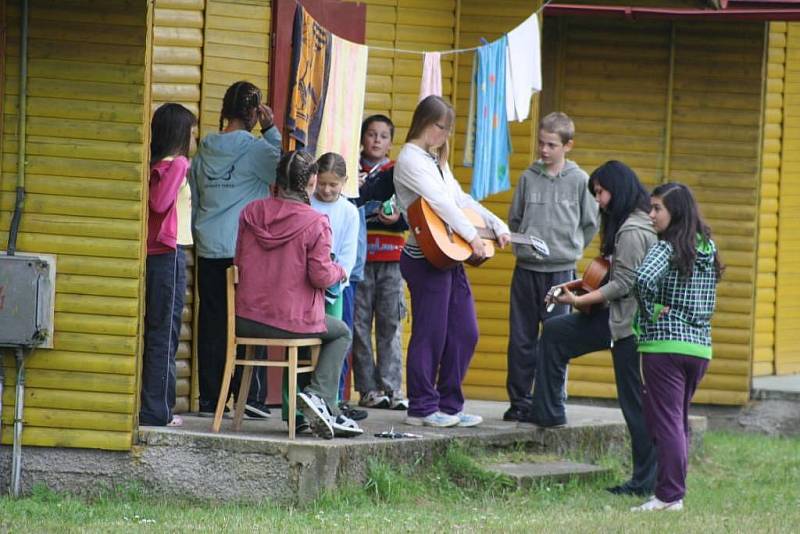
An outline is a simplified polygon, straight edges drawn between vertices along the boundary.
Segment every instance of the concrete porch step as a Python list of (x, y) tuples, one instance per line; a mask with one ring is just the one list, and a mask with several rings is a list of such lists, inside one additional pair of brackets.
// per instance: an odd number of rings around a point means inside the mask
[(498, 463), (487, 465), (486, 470), (509, 477), (516, 482), (517, 486), (523, 488), (528, 488), (539, 482), (546, 482), (561, 483), (577, 479), (585, 481), (598, 478), (610, 472), (610, 468), (605, 468), (595, 465), (561, 460), (557, 461), (514, 463)]

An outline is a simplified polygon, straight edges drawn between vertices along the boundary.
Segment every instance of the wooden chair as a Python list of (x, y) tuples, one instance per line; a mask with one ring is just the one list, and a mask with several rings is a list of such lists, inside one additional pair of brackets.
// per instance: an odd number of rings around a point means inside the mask
[[(238, 282), (238, 269), (235, 265), (228, 268), (226, 272), (227, 284), (227, 339), (226, 360), (221, 388), (212, 428), (213, 432), (219, 432), (224, 410), (229, 394), (231, 379), (237, 365), (244, 367), (240, 389), (234, 412), (233, 431), (239, 431), (252, 376), (252, 367), (279, 367), (288, 369), (289, 439), (295, 439), (297, 376), (301, 373), (310, 373), (315, 369), (322, 343), (320, 338), (279, 339), (273, 338), (251, 338), (237, 337), (235, 333), (235, 287)], [(274, 347), (284, 348), (284, 356), (288, 351), (288, 358), (284, 361), (255, 360), (255, 346)], [(311, 347), (311, 360), (298, 360), (298, 347)], [(236, 359), (237, 349), (240, 345), (245, 346), (246, 355), (244, 360)]]

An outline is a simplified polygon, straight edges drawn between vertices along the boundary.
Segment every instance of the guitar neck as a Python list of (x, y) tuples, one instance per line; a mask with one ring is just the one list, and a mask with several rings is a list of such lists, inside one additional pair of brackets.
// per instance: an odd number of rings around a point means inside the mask
[[(490, 229), (486, 228), (477, 228), (479, 236), (483, 239), (491, 240), (496, 242), (498, 238), (496, 234)], [(517, 244), (521, 244), (526, 245), (531, 243), (528, 237), (522, 234), (516, 233), (511, 233), (511, 242)]]

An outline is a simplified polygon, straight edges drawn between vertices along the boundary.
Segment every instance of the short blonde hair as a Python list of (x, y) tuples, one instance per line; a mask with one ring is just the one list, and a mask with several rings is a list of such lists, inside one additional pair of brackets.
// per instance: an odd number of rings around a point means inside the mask
[(563, 144), (567, 143), (573, 139), (575, 134), (575, 128), (574, 123), (569, 116), (562, 112), (551, 112), (540, 120), (539, 129), (549, 133), (558, 134)]

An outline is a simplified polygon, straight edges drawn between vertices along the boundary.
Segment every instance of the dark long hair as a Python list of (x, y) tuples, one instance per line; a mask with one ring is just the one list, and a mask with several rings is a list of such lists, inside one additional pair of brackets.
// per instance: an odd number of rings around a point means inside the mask
[[(690, 189), (682, 183), (672, 182), (660, 185), (653, 190), (652, 196), (659, 198), (670, 215), (670, 225), (658, 236), (672, 245), (673, 251), (672, 263), (676, 266), (682, 277), (689, 277), (692, 273), (697, 253), (697, 239), (700, 235), (705, 241), (710, 242), (711, 238), (711, 229), (704, 221), (701, 215), (696, 201)], [(719, 257), (719, 253), (715, 250), (714, 265), (717, 281), (721, 278), (724, 267)]]
[(595, 185), (598, 184), (612, 195), (607, 208), (601, 211), (601, 253), (605, 256), (613, 255), (615, 250), (615, 241), (616, 233), (631, 214), (638, 209), (648, 213), (650, 208), (649, 195), (634, 171), (622, 162), (611, 160), (601, 165), (591, 174), (588, 184), (589, 193), (595, 195)]
[(262, 94), (259, 88), (250, 82), (244, 81), (237, 81), (228, 87), (223, 98), (223, 102), (219, 122), (219, 130), (223, 130), (225, 120), (239, 119), (243, 121), (246, 130), (249, 131), (255, 126), (252, 111), (260, 106), (262, 99)]
[(166, 157), (178, 155), (188, 157), (191, 144), (191, 130), (197, 124), (197, 120), (193, 113), (182, 105), (175, 103), (166, 103), (157, 108), (151, 121), (150, 161), (151, 166)]
[(307, 193), (306, 188), (312, 176), (317, 174), (318, 168), (313, 156), (309, 153), (304, 151), (292, 151), (286, 153), (280, 160), (277, 167), (276, 178), (276, 185), (281, 189), (292, 194), (299, 195), (307, 204), (311, 204)]

